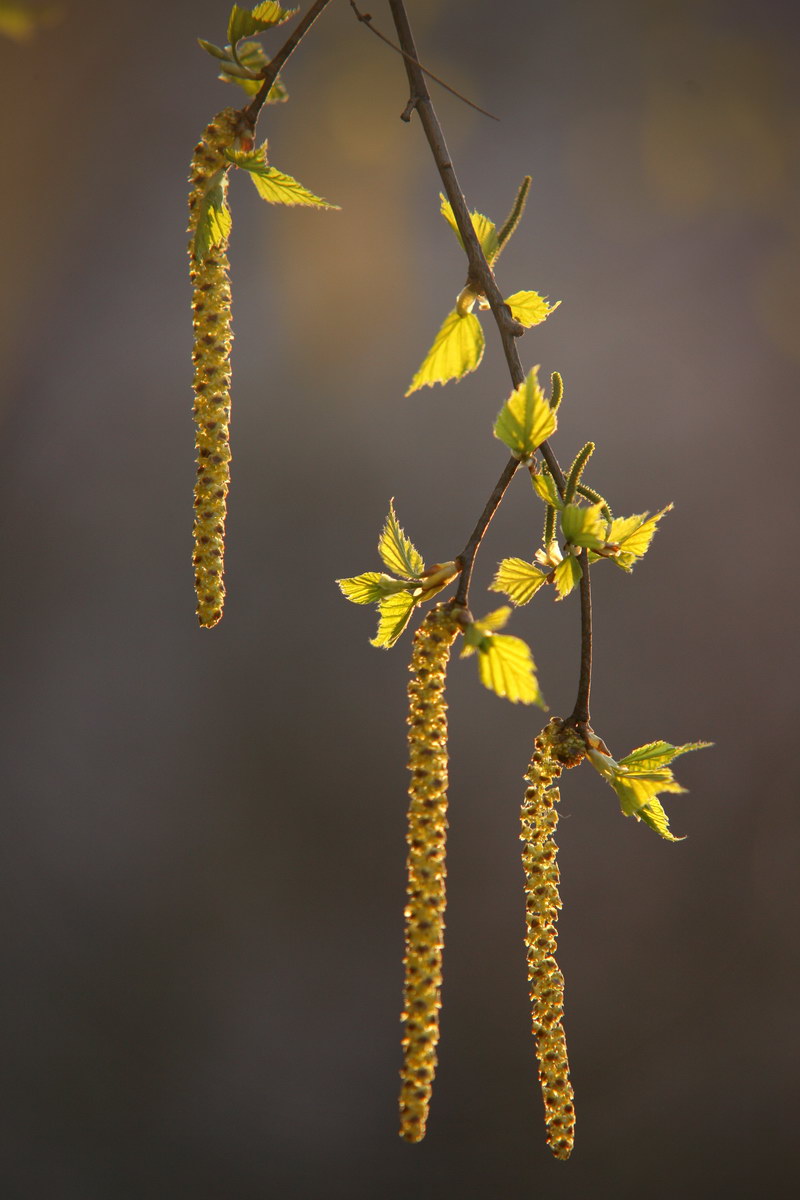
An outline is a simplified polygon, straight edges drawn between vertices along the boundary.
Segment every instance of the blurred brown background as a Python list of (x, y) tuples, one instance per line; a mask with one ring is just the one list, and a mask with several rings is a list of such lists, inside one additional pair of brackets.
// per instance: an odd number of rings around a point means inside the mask
[[(457, 554), (506, 458), (490, 427), (509, 385), (491, 327), (484, 366), (465, 383), (402, 397), (464, 277), (463, 258), (437, 212), (439, 184), (419, 126), (398, 121), (408, 94), (401, 61), (357, 23), (343, 0), (327, 11), (285, 72), (291, 99), (259, 122), (275, 164), (343, 207), (340, 214), (266, 207), (242, 179), (233, 179), (234, 406), (226, 617), (213, 633), (196, 628), (190, 561), (192, 454), (189, 293), (184, 235), (187, 163), (200, 130), (232, 97), (194, 37), (224, 42), (227, 6), (210, 0), (118, 6), (63, 0), (63, 20), (25, 46), (3, 40), (2, 533), (3, 558), (2, 1189), (3, 1197), (394, 1200), (793, 1195), (798, 1055), (795, 489), (800, 289), (800, 8), (777, 0), (410, 2), (423, 61), (502, 119), (497, 125), (438, 90), (433, 92), (470, 205), (502, 219), (523, 173), (535, 177), (527, 215), (498, 271), (503, 289), (535, 288), (564, 304), (520, 345), (524, 363), (563, 371), (567, 391), (555, 447), (563, 463), (590, 437), (599, 442), (590, 479), (622, 514), (677, 504), (634, 576), (597, 568), (594, 725), (619, 756), (650, 738), (715, 740), (716, 747), (677, 764), (690, 793), (669, 803), (677, 846), (620, 817), (614, 795), (586, 766), (566, 779), (560, 832), (568, 1031), (578, 1107), (577, 1149), (566, 1167), (545, 1149), (526, 994), (517, 829), (522, 775), (541, 713), (511, 706), (478, 688), (473, 662), (452, 665), (452, 770), (448, 929), (440, 1067), (427, 1141), (409, 1148), (395, 1134), (405, 850), (404, 695), (409, 639), (388, 655), (370, 648), (374, 613), (345, 603), (333, 579), (377, 567), (375, 543), (390, 497), (428, 562)], [(552, 712), (570, 709), (577, 675), (577, 604), (536, 601), (510, 627), (531, 642)], [(516, 481), (480, 555), (473, 606), (480, 613), (502, 602), (483, 590), (499, 557), (534, 551), (541, 519), (522, 478)], [(390, 31), (387, 6), (372, 4), (376, 24)]]

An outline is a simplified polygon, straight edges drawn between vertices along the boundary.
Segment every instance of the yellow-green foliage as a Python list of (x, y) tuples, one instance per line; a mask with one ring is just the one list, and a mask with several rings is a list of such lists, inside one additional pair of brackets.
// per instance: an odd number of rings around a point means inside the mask
[(525, 777), (530, 781), (521, 809), (522, 862), (525, 875), (526, 907), (526, 948), (532, 1019), (544, 1106), (548, 1145), (558, 1159), (568, 1159), (574, 1143), (575, 1112), (563, 1022), (564, 980), (555, 958), (557, 943), (556, 922), (561, 905), (556, 845), (554, 836), (558, 821), (559, 790), (553, 784), (565, 765), (574, 765), (583, 755), (583, 742), (570, 731), (564, 731), (559, 720), (554, 717), (536, 740), (534, 752)]
[(400, 1101), (401, 1137), (414, 1143), (424, 1136), (437, 1060), (445, 902), (445, 866), (448, 769), (445, 676), (451, 647), (460, 628), (447, 609), (440, 605), (428, 614), (414, 637), (409, 688), (409, 769), (411, 773), (408, 825), (408, 897), (405, 911), (406, 925), (403, 1060)]
[[(229, 439), (230, 401), (231, 298), (226, 251), (230, 220), (224, 196), (229, 164), (224, 152), (233, 148), (240, 133), (242, 116), (233, 109), (225, 109), (212, 120), (196, 146), (191, 165), (189, 206), (190, 276), (193, 286), (194, 376), (197, 476), (195, 487), (194, 558), (198, 618), (201, 626), (211, 628), (221, 619), (224, 600), (224, 540), (230, 455)], [(215, 244), (197, 246), (198, 223), (213, 191), (219, 192), (220, 202), (215, 206), (220, 216)]]

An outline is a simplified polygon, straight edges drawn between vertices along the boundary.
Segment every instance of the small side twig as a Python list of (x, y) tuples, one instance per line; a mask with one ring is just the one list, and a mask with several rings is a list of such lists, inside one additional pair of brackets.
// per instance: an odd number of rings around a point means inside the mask
[[(495, 121), (500, 121), (497, 117), (475, 103), (451, 86), (438, 76), (414, 59), (415, 63), (426, 76), (434, 81), (451, 94), (475, 110)], [(372, 15), (368, 13), (361, 13), (354, 0), (350, 0), (351, 7), (358, 21), (362, 23), (383, 42), (405, 58), (409, 57), (403, 49), (382, 33), (372, 24)], [(402, 119), (409, 120), (410, 114)]]

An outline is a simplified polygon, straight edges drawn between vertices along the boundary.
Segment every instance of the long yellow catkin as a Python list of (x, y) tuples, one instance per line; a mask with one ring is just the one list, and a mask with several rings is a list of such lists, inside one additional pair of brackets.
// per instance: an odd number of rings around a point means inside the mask
[(521, 809), (522, 862), (525, 875), (526, 907), (526, 948), (532, 1019), (544, 1106), (548, 1146), (558, 1159), (568, 1159), (574, 1144), (575, 1111), (563, 1021), (564, 1001), (564, 978), (555, 959), (557, 944), (556, 922), (561, 906), (555, 832), (558, 822), (559, 789), (552, 784), (560, 775), (564, 765), (574, 765), (585, 753), (582, 740), (571, 730), (565, 730), (558, 718), (553, 718), (536, 740), (534, 752), (525, 777), (530, 782)]
[(408, 827), (408, 902), (405, 910), (406, 930), (404, 1009), (401, 1017), (404, 1028), (400, 1102), (400, 1137), (415, 1143), (424, 1136), (437, 1060), (441, 998), (445, 896), (448, 762), (445, 675), (451, 647), (460, 628), (445, 607), (439, 606), (428, 614), (415, 635), (410, 667), (408, 733), (410, 773)]
[(242, 129), (242, 114), (226, 108), (210, 122), (196, 147), (191, 164), (189, 205), (190, 277), (193, 285), (194, 377), (197, 474), (194, 496), (194, 562), (199, 625), (210, 629), (221, 619), (225, 595), (223, 578), (226, 501), (230, 477), (229, 423), (230, 415), (231, 290), (228, 277), (227, 236), (203, 258), (195, 258), (194, 238), (203, 199), (218, 172), (231, 166), (223, 152), (234, 147)]

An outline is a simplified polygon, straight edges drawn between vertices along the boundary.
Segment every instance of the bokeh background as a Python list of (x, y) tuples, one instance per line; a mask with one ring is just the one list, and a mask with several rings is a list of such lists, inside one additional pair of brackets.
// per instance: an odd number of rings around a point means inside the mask
[[(25, 45), (2, 40), (2, 550), (2, 1142), (0, 1188), (4, 1197), (103, 1200), (138, 1198), (516, 1200), (526, 1197), (790, 1196), (796, 1171), (798, 948), (795, 503), (800, 289), (800, 9), (786, 0), (566, 0), (562, 3), (409, 0), (422, 60), (501, 119), (498, 125), (434, 88), (434, 95), (470, 205), (502, 219), (525, 172), (535, 179), (525, 220), (497, 270), (503, 289), (534, 288), (564, 303), (520, 344), (524, 363), (562, 371), (567, 387), (555, 448), (564, 463), (588, 437), (599, 443), (589, 478), (622, 514), (676, 505), (632, 578), (601, 564), (595, 572), (596, 665), (592, 723), (618, 756), (651, 738), (716, 742), (677, 766), (691, 793), (669, 803), (678, 846), (621, 817), (614, 796), (587, 766), (564, 780), (560, 835), (564, 906), (560, 949), (578, 1116), (577, 1147), (568, 1166), (552, 1161), (544, 1143), (525, 983), (517, 812), (538, 711), (513, 707), (479, 688), (473, 662), (453, 662), (450, 692), (452, 767), (448, 929), (440, 1068), (426, 1142), (409, 1148), (396, 1135), (405, 842), (405, 693), (408, 638), (389, 654), (372, 649), (373, 612), (346, 604), (333, 579), (377, 567), (375, 542), (390, 499), (428, 562), (460, 550), (506, 458), (490, 427), (510, 385), (489, 322), (485, 365), (464, 383), (402, 396), (464, 277), (460, 250), (438, 215), (438, 180), (419, 126), (398, 121), (408, 94), (402, 63), (335, 0), (284, 72), (292, 100), (262, 115), (273, 163), (343, 207), (340, 213), (268, 208), (243, 179), (233, 179), (234, 415), (225, 620), (212, 633), (196, 628), (190, 554), (193, 467), (185, 197), (188, 160), (200, 130), (232, 97), (194, 37), (224, 42), (227, 6), (208, 0), (118, 5), (62, 0), (62, 19)], [(510, 628), (531, 642), (552, 713), (570, 711), (577, 677), (577, 604), (538, 599)], [(533, 555), (541, 520), (522, 477), (516, 480), (480, 554), (472, 605), (479, 614), (501, 603), (483, 590), (504, 554)], [(375, 24), (390, 31), (387, 5), (374, 3)]]

